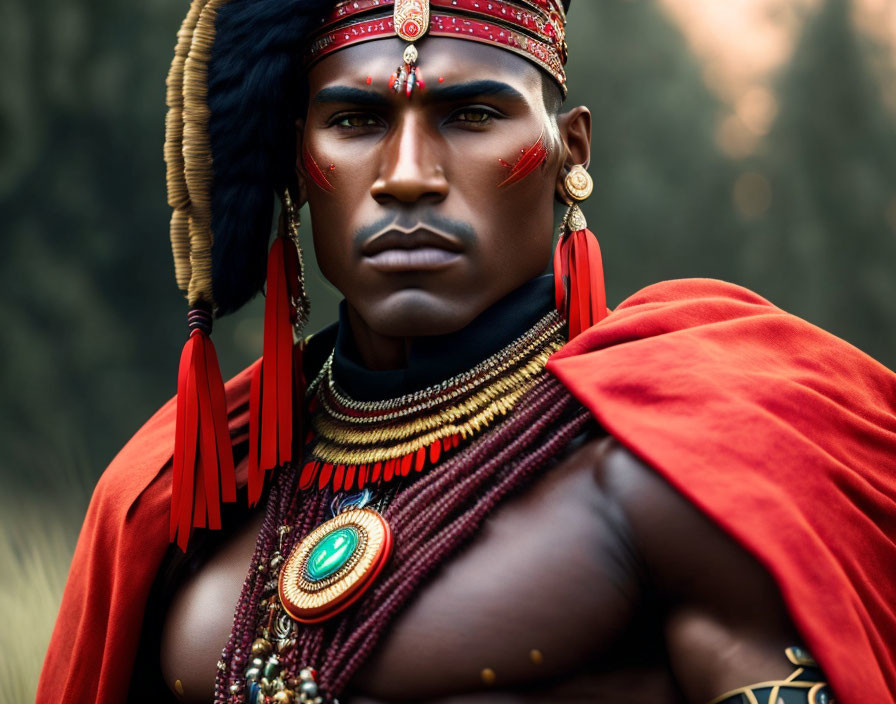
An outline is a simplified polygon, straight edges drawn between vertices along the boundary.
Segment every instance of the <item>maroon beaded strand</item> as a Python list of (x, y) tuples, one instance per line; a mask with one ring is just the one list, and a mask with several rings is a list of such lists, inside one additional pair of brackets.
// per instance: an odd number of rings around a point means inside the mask
[[(508, 418), (440, 464), (435, 471), (414, 477), (415, 481), (400, 492), (384, 512), (395, 534), (396, 548), (390, 564), (359, 605), (324, 624), (299, 626), (295, 648), (282, 654), (283, 677), (294, 677), (302, 667), (317, 667), (320, 692), (327, 699), (340, 693), (370, 654), (387, 627), (423, 581), (444, 561), (473, 537), (483, 521), (510, 492), (519, 490), (551, 462), (590, 419), (559, 382), (546, 375), (523, 397)], [(224, 666), (216, 682), (216, 702), (244, 702), (244, 681), (242, 677), (261, 616), (260, 603), (268, 576), (259, 572), (259, 565), (267, 565), (277, 546), (279, 526), (294, 526), (283, 542), (284, 555), (327, 517), (331, 492), (297, 491), (298, 471), (286, 468), (278, 477), (269, 497), (265, 519), (235, 616), (233, 633), (223, 655)], [(230, 693), (229, 684), (238, 684), (238, 692)]]

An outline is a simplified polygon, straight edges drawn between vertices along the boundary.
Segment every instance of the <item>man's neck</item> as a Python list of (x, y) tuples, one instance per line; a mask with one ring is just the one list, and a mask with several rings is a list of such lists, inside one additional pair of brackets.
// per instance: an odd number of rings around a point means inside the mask
[[(334, 378), (342, 389), (352, 397), (364, 401), (374, 401), (414, 392), (470, 370), (485, 359), (518, 339), (554, 309), (552, 276), (534, 278), (481, 313), (461, 329), (441, 335), (417, 336), (385, 336), (365, 325), (359, 314), (345, 301), (340, 305), (340, 322), (330, 334)], [(325, 337), (318, 337), (322, 344)]]
[(412, 337), (393, 337), (379, 334), (368, 326), (352, 306), (346, 306), (348, 320), (357, 351), (363, 366), (372, 371), (381, 371), (406, 368), (408, 366)]

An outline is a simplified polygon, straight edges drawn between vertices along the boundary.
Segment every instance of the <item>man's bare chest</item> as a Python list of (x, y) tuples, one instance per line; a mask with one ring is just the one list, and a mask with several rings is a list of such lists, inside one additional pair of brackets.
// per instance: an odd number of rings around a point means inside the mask
[[(368, 663), (353, 680), (351, 702), (357, 696), (385, 702), (398, 699), (435, 700), (489, 690), (494, 692), (576, 682), (593, 693), (607, 679), (595, 674), (603, 655), (620, 637), (635, 610), (637, 568), (626, 538), (624, 521), (604, 498), (593, 471), (600, 452), (593, 442), (550, 471), (525, 493), (508, 501), (494, 513), (471, 544), (442, 567), (393, 624)], [(231, 629), (233, 611), (244, 577), (259, 524), (252, 522), (214, 557), (200, 573), (177, 594), (167, 615), (162, 657), (165, 681), (181, 680), (187, 701), (209, 700), (215, 664)], [(597, 676), (592, 687), (585, 683)]]

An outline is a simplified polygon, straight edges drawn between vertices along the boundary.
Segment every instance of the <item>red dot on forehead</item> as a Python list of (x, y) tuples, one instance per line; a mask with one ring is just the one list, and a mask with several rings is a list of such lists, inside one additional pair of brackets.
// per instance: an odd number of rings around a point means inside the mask
[(445, 78), (441, 76), (438, 78), (438, 82), (441, 83), (443, 83), (445, 80)]
[(371, 85), (372, 83), (372, 77), (370, 76), (369, 75), (366, 79), (366, 83), (367, 85)]

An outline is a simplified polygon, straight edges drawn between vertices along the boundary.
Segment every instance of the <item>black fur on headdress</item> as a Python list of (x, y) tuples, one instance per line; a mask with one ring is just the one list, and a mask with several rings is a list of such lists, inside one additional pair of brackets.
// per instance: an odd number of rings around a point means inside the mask
[(295, 121), (304, 111), (307, 90), (299, 68), (304, 42), (336, 0), (231, 0), (219, 9), (215, 26), (215, 40), (208, 68), (209, 139), (213, 156), (212, 231), (213, 294), (219, 316), (235, 311), (260, 291), (265, 279), (267, 249), (273, 214), (275, 194), (293, 181), (295, 158)]

